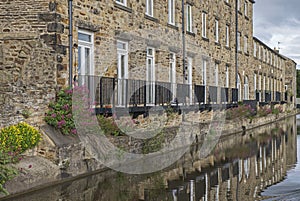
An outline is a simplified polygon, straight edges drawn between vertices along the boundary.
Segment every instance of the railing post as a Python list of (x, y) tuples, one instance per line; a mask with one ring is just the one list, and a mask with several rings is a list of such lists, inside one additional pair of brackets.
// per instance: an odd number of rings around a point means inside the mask
[[(113, 102), (112, 105), (114, 109), (115, 106), (115, 78), (113, 78)], [(118, 90), (117, 88), (117, 92), (118, 94)]]
[(128, 95), (129, 91), (128, 84), (128, 79), (125, 79), (123, 78), (125, 82), (125, 108), (129, 107), (128, 106)]
[(100, 78), (99, 87), (99, 94), (100, 96), (99, 101), (100, 103), (99, 102), (101, 109), (103, 106), (103, 96), (102, 98), (103, 94), (102, 83), (102, 79), (100, 76), (99, 80)]

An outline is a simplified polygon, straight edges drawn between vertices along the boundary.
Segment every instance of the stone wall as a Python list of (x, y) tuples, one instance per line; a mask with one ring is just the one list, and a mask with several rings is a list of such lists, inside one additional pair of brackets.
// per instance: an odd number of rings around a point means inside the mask
[[(69, 32), (68, 1), (62, 0), (24, 0), (26, 1), (0, 2), (0, 10), (5, 13), (0, 17), (1, 32), (0, 41), (0, 112), (0, 127), (25, 119), (23, 114), (29, 114), (29, 121), (35, 123), (40, 122), (50, 100), (55, 97), (55, 90), (68, 85), (69, 57), (68, 58)], [(145, 5), (144, 1), (128, 1), (127, 6), (123, 6), (112, 0), (102, 1), (82, 0), (73, 0), (73, 7), (73, 73), (77, 76), (78, 58), (78, 31), (86, 31), (92, 35), (93, 40), (92, 59), (94, 75), (101, 76), (117, 77), (117, 40), (128, 42), (128, 78), (145, 80), (147, 76), (146, 53), (147, 47), (155, 48), (155, 81), (170, 82), (169, 56), (170, 52), (176, 54), (176, 83), (188, 82), (183, 78), (183, 52), (181, 3), (176, 1), (175, 10), (175, 25), (168, 24), (168, 4), (164, 1), (154, 1), (154, 13), (152, 17), (146, 15)], [(192, 84), (203, 84), (203, 60), (207, 61), (206, 75), (207, 85), (216, 85), (215, 80), (216, 74), (215, 65), (218, 64), (218, 86), (226, 86), (226, 75), (225, 70), (228, 66), (229, 78), (229, 88), (236, 88), (235, 34), (236, 30), (235, 1), (198, 1), (190, 0), (186, 2), (192, 7), (193, 22), (191, 32), (185, 31), (186, 56), (192, 59)], [(285, 68), (288, 59), (277, 53), (253, 37), (253, 1), (243, 0), (241, 4), (241, 9), (238, 13), (238, 30), (241, 34), (240, 43), (241, 49), (238, 53), (238, 73), (241, 79), (240, 96), (241, 101), (244, 91), (245, 77), (248, 77), (250, 95), (248, 99), (255, 99), (254, 74), (258, 74), (256, 86), (262, 85), (262, 78), (258, 81), (259, 75), (264, 76), (274, 85), (277, 91), (284, 92), (284, 84), (293, 78), (285, 76), (285, 71), (294, 68), (295, 64), (291, 61), (289, 67)], [(278, 56), (281, 61), (281, 66), (253, 57), (255, 41), (272, 55)], [(202, 12), (207, 13), (207, 37), (202, 37)], [(219, 41), (215, 41), (215, 20), (218, 20)], [(227, 47), (225, 41), (227, 24), (229, 28), (229, 46)], [(248, 6), (248, 13), (244, 9), (244, 1)], [(247, 50), (244, 41), (245, 35), (247, 39)], [(271, 90), (270, 86), (266, 84), (266, 89)]]
[(0, 128), (8, 124), (12, 124), (22, 120), (26, 120), (34, 124), (41, 124), (43, 116), (51, 99), (55, 98), (55, 93), (57, 86), (57, 80), (62, 86), (66, 82), (61, 80), (64, 76), (60, 75), (58, 72), (66, 69), (59, 64), (60, 60), (60, 55), (66, 54), (66, 48), (60, 45), (60, 33), (64, 33), (64, 27), (59, 24), (61, 17), (55, 13), (56, 4), (47, 0), (23, 0), (21, 1), (4, 1), (0, 2), (0, 9), (2, 13), (0, 20), (0, 40)]

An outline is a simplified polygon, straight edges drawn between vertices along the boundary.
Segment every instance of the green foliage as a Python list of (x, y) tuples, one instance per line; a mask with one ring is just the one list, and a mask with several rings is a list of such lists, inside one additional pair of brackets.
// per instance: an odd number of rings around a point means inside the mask
[(107, 135), (112, 135), (116, 136), (123, 135), (123, 133), (118, 127), (116, 123), (113, 118), (107, 117), (106, 117), (103, 115), (98, 115), (97, 118), (102, 131)]
[(258, 110), (257, 114), (260, 118), (261, 117), (267, 116), (267, 115), (272, 113), (272, 109), (271, 108), (267, 106), (263, 106), (262, 108), (261, 106)]
[(247, 118), (252, 118), (254, 116), (255, 112), (253, 108), (252, 109), (250, 105), (238, 105), (238, 107), (232, 108), (227, 110), (226, 113), (226, 119), (231, 120), (233, 119), (246, 117)]
[(8, 192), (4, 189), (3, 184), (14, 176), (18, 172), (7, 165), (7, 164), (16, 162), (20, 160), (20, 154), (27, 150), (32, 148), (37, 145), (41, 138), (41, 135), (39, 131), (26, 123), (22, 122), (15, 125), (13, 125), (0, 129), (0, 145), (1, 143), (0, 150), (0, 193), (8, 194)]
[(56, 101), (53, 102), (49, 104), (49, 110), (45, 115), (45, 121), (50, 125), (61, 131), (63, 135), (76, 134), (77, 132), (75, 126), (73, 117), (72, 112), (72, 93), (73, 93), (72, 89), (65, 89), (60, 91), (57, 95)]
[(145, 140), (143, 148), (142, 147), (142, 152), (143, 154), (147, 154), (152, 152), (156, 152), (162, 149), (163, 145), (163, 143), (165, 140), (165, 135), (164, 131), (162, 131), (159, 133), (154, 137), (150, 139)]
[(23, 122), (10, 126), (0, 129), (0, 142), (1, 146), (0, 150), (2, 153), (6, 153), (13, 152), (22, 153), (28, 149), (33, 148), (40, 140), (41, 136), (40, 132), (33, 127)]

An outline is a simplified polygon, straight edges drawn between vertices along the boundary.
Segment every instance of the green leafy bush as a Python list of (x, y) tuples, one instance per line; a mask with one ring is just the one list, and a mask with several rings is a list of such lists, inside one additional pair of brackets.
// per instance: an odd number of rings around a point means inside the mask
[(122, 131), (119, 129), (113, 118), (107, 117), (106, 117), (103, 115), (97, 115), (97, 117), (99, 124), (101, 128), (104, 133), (104, 134), (108, 135), (112, 135), (116, 136), (123, 135)]
[(22, 153), (28, 149), (32, 148), (37, 145), (41, 138), (41, 135), (39, 131), (33, 127), (27, 124), (28, 123), (21, 122), (16, 125), (12, 125), (1, 129), (0, 132), (0, 142), (1, 146), (0, 151), (2, 154), (5, 153), (12, 156), (17, 154)]
[(75, 126), (73, 117), (72, 112), (72, 93), (73, 93), (72, 89), (65, 89), (60, 91), (57, 95), (56, 101), (53, 102), (49, 104), (49, 110), (45, 115), (45, 121), (50, 125), (61, 131), (64, 135), (72, 134), (76, 134), (77, 132)]

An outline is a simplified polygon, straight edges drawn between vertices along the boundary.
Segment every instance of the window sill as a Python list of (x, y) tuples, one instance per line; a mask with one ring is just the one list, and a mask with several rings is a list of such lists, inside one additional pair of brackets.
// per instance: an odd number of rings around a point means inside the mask
[(228, 46), (225, 46), (225, 49), (230, 50), (232, 49)]
[(225, 4), (226, 5), (230, 7), (232, 6), (229, 4), (229, 3), (225, 1), (224, 0)]
[(221, 44), (220, 43), (215, 41), (215, 45), (217, 46), (221, 46)]
[(119, 9), (120, 9), (129, 13), (132, 13), (132, 9), (125, 6), (119, 3), (116, 3), (115, 1), (114, 6)]
[(145, 15), (145, 19), (151, 20), (152, 21), (157, 23), (160, 21), (158, 19), (153, 17), (146, 14)]
[(186, 31), (187, 35), (191, 35), (191, 36), (195, 37), (195, 33), (188, 31)]
[(202, 40), (209, 42), (209, 39), (207, 38), (202, 36)]
[(174, 29), (178, 31), (179, 29), (177, 26), (169, 23), (166, 25), (170, 28)]
[(249, 56), (249, 52), (247, 52), (243, 53), (247, 56)]

